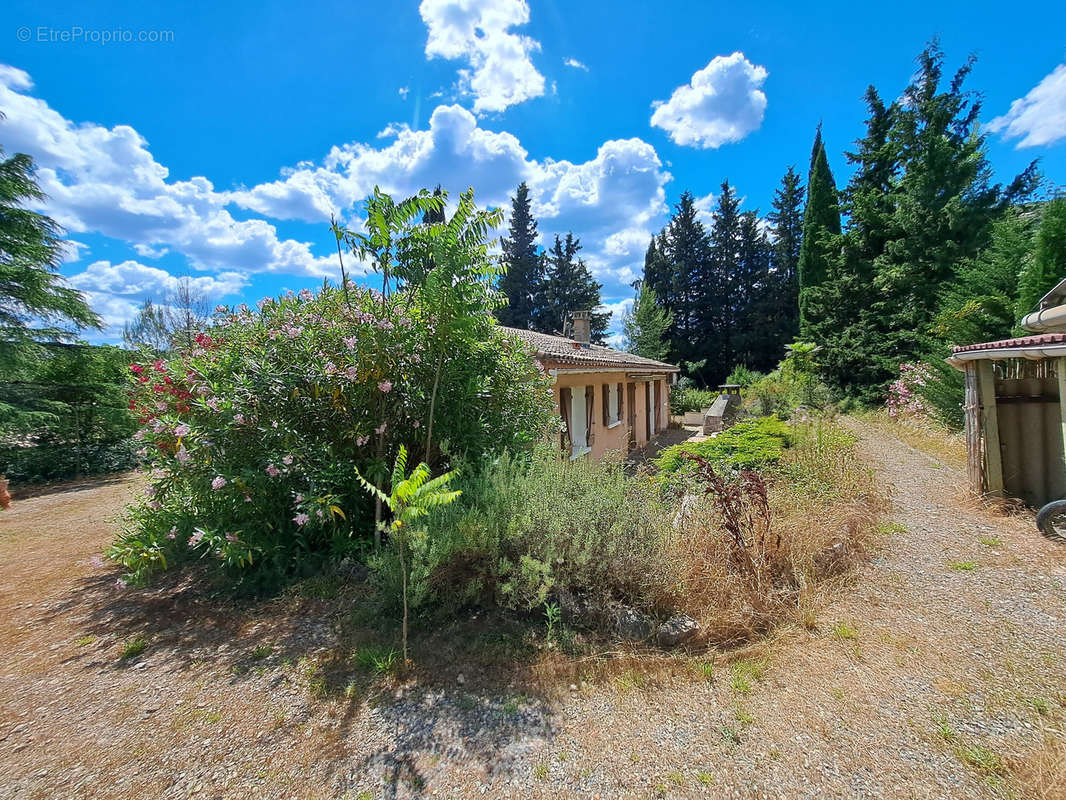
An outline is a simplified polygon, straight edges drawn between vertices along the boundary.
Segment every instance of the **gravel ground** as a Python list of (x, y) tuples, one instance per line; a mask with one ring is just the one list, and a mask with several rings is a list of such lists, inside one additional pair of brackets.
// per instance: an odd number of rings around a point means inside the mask
[[(454, 671), (423, 684), (315, 698), (308, 690), (307, 664), (330, 652), (337, 640), (337, 611), (326, 601), (296, 603), (286, 598), (248, 610), (218, 609), (178, 582), (146, 591), (118, 591), (113, 570), (96, 558), (113, 534), (113, 516), (132, 492), (135, 481), (101, 483), (26, 499), (0, 517), (0, 798), (229, 798), (528, 797), (947, 798), (1008, 796), (1015, 788), (1005, 763), (1037, 746), (1043, 732), (1061, 730), (1066, 672), (1061, 641), (1066, 628), (1066, 549), (1034, 534), (1031, 516), (995, 516), (964, 498), (963, 475), (887, 435), (850, 421), (862, 438), (860, 450), (895, 499), (894, 527), (869, 565), (817, 609), (812, 629), (786, 629), (745, 657), (767, 663), (748, 688), (730, 680), (732, 654), (710, 655), (706, 675), (681, 659), (603, 680), (551, 687), (520, 680), (502, 692), (483, 690), (469, 669), (461, 681)], [(148, 645), (142, 655), (120, 660), (119, 647), (142, 631)]]

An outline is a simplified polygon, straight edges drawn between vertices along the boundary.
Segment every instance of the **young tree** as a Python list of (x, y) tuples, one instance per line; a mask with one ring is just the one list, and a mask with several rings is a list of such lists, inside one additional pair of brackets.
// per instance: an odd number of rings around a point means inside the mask
[(146, 348), (158, 353), (168, 352), (172, 345), (171, 330), (166, 309), (161, 306), (157, 306), (150, 298), (146, 298), (142, 303), (133, 321), (125, 324), (123, 330), (123, 342), (130, 349)]
[(672, 313), (658, 305), (655, 291), (640, 281), (636, 287), (637, 291), (632, 309), (624, 313), (623, 320), (623, 332), (626, 340), (625, 347), (627, 351), (644, 357), (662, 361), (666, 360), (669, 354), (670, 344), (667, 338), (672, 321)]
[(799, 318), (800, 336), (810, 340), (821, 322), (812, 306), (816, 293), (827, 277), (833, 252), (832, 237), (840, 234), (841, 228), (837, 188), (828, 162), (819, 124), (812, 150), (812, 157), (808, 181), (808, 192), (804, 218), (801, 247), (797, 265), (799, 288)]
[(134, 321), (124, 326), (123, 340), (127, 347), (136, 348), (143, 346), (160, 353), (173, 349), (191, 350), (194, 346), (196, 335), (206, 330), (210, 319), (210, 304), (207, 296), (198, 290), (188, 277), (179, 278), (174, 289), (166, 294), (161, 305), (156, 305), (149, 297), (143, 302)]
[(89, 307), (81, 293), (64, 285), (58, 272), (65, 250), (60, 226), (51, 218), (27, 208), (28, 203), (45, 198), (35, 179), (33, 160), (21, 152), (7, 159), (0, 147), (0, 340), (13, 346), (17, 342), (70, 339), (80, 329), (101, 327), (100, 319)]
[(500, 281), (499, 289), (507, 299), (507, 304), (495, 312), (500, 324), (525, 329), (532, 327), (536, 309), (534, 304), (538, 296), (538, 288), (542, 280), (543, 260), (536, 251), (537, 223), (532, 214), (528, 186), (522, 181), (512, 199), (512, 210), (508, 236), (501, 241), (502, 251), (501, 261), (506, 270)]
[(534, 319), (534, 329), (546, 333), (560, 333), (565, 331), (575, 311), (593, 310), (591, 317), (591, 337), (593, 342), (603, 343), (611, 314), (593, 311), (601, 305), (600, 290), (603, 286), (594, 280), (585, 262), (576, 255), (581, 250), (580, 240), (568, 232), (564, 241), (557, 235), (547, 257), (547, 272), (543, 287), (543, 295)]
[(1018, 294), (1016, 313), (1019, 320), (1024, 316), (1034, 310), (1042, 297), (1066, 277), (1066, 197), (1059, 197), (1048, 202), (1044, 209), (1042, 219), (1036, 233), (1035, 251), (1032, 258), (1021, 271), (1018, 280)]

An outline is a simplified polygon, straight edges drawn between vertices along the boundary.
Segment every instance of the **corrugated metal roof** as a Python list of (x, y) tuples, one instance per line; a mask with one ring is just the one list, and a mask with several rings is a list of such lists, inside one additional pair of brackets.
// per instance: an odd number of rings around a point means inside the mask
[(567, 367), (620, 368), (658, 372), (674, 372), (680, 369), (674, 365), (594, 344), (586, 347), (571, 339), (528, 330), (501, 326), (502, 330), (513, 335), (533, 348), (538, 359), (547, 367), (557, 364)]
[(986, 350), (995, 350), (1013, 348), (1037, 347), (1047, 345), (1057, 345), (1066, 344), (1066, 333), (1047, 333), (989, 342), (953, 347), (953, 354)]

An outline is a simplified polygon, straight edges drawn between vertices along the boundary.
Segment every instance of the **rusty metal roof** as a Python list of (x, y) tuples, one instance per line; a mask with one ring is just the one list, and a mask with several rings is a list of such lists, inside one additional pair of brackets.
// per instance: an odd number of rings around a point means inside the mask
[(589, 367), (590, 371), (594, 371), (598, 368), (627, 369), (638, 371), (669, 373), (679, 371), (677, 366), (596, 344), (587, 346), (566, 337), (551, 335), (528, 330), (501, 326), (501, 330), (516, 337), (532, 347), (536, 356), (546, 368), (558, 367), (567, 368)]

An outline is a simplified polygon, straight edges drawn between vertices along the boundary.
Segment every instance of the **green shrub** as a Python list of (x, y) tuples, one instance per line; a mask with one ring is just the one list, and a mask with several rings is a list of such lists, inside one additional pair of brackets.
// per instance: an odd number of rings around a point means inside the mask
[(718, 396), (718, 392), (693, 388), (675, 388), (670, 392), (670, 410), (671, 414), (679, 416), (690, 411), (696, 411), (709, 408)]
[(736, 365), (733, 370), (725, 380), (725, 384), (734, 384), (746, 388), (759, 379), (763, 377), (763, 373), (750, 369), (745, 364)]
[(755, 420), (739, 423), (716, 436), (696, 443), (683, 443), (664, 449), (655, 462), (659, 475), (665, 478), (685, 469), (689, 463), (683, 454), (692, 453), (708, 460), (717, 468), (734, 469), (753, 469), (777, 462), (791, 441), (791, 431), (788, 425), (775, 417), (767, 416)]

